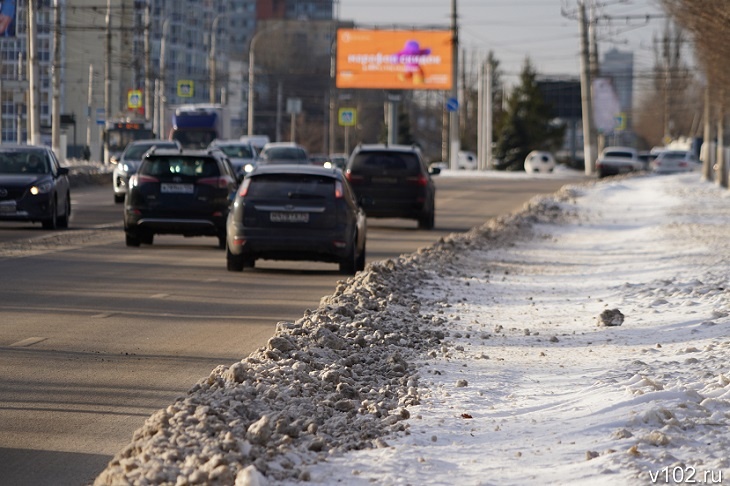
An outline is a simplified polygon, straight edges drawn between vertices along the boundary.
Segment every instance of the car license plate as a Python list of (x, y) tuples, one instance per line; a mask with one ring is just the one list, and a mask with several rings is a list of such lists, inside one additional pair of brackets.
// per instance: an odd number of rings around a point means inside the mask
[(396, 184), (399, 180), (395, 177), (372, 177), (371, 181), (374, 183), (387, 184)]
[(167, 183), (162, 183), (160, 187), (160, 192), (170, 194), (174, 193), (181, 194), (192, 194), (194, 191), (194, 186), (191, 184)]
[(270, 212), (270, 222), (306, 223), (309, 221), (309, 213), (305, 212)]
[(16, 207), (16, 203), (15, 201), (11, 201), (9, 202), (4, 202), (0, 203), (0, 213), (8, 214), (10, 213), (14, 213), (17, 211)]

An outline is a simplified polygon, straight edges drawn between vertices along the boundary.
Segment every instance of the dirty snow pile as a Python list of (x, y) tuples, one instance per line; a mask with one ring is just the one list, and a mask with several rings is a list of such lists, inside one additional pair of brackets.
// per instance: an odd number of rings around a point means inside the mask
[(154, 414), (97, 479), (96, 484), (219, 484), (223, 485), (316, 484), (585, 484), (718, 483), (730, 474), (730, 310), (728, 299), (730, 194), (689, 174), (663, 177), (640, 176), (565, 187), (554, 196), (535, 198), (521, 211), (397, 259), (371, 264), (295, 322), (281, 322), (266, 346), (232, 366), (222, 366), (172, 405)]

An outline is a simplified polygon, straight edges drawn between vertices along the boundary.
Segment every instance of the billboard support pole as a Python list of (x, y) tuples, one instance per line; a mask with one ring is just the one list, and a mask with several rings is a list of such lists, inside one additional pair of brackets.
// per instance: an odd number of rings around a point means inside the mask
[[(457, 0), (451, 0), (451, 7), (452, 53), (452, 76), (451, 97), (458, 100), (458, 66), (459, 62), (458, 53), (459, 49), (457, 15)], [(454, 171), (457, 167), (457, 155), (460, 147), (459, 132), (459, 115), (457, 110), (450, 112), (449, 121), (449, 166)]]

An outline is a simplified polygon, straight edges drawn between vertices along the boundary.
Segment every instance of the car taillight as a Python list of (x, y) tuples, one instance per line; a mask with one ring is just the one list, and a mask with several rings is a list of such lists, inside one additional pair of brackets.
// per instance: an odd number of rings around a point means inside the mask
[(352, 184), (356, 184), (364, 181), (364, 177), (358, 175), (352, 174), (352, 172), (348, 170), (345, 174), (346, 179)]
[(250, 185), (251, 179), (244, 179), (244, 180), (239, 189), (238, 195), (241, 197), (245, 197), (247, 194)]
[(688, 165), (685, 161), (681, 161), (679, 164), (679, 167), (686, 167)]
[(134, 176), (136, 185), (141, 185), (147, 183), (159, 183), (159, 179), (148, 175), (138, 174)]
[(418, 175), (420, 176), (414, 177), (410, 177), (406, 178), (406, 183), (417, 185), (423, 187), (427, 186), (428, 182), (428, 180), (425, 175), (421, 174)]
[(335, 184), (335, 198), (338, 199), (342, 199), (344, 196), (344, 191), (342, 183), (340, 181), (336, 181)]
[(221, 189), (227, 188), (230, 182), (230, 179), (224, 176), (217, 177), (213, 177), (205, 178), (198, 179), (197, 184), (209, 185)]

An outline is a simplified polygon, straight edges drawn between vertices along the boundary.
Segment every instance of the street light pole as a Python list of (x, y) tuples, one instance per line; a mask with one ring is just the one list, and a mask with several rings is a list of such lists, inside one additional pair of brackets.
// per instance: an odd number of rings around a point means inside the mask
[(159, 122), (158, 126), (160, 131), (157, 135), (158, 138), (164, 138), (166, 97), (166, 85), (165, 81), (166, 73), (166, 46), (169, 28), (169, 17), (164, 19), (162, 29), (160, 48), (159, 67), (160, 77), (159, 88), (159, 99), (158, 110)]
[(255, 78), (255, 48), (256, 42), (261, 34), (280, 28), (284, 24), (278, 23), (256, 32), (252, 37), (250, 42), (249, 49), (248, 96), (247, 105), (247, 135), (251, 137), (254, 133), (254, 102), (255, 94), (254, 90)]
[(209, 57), (209, 95), (210, 103), (216, 103), (217, 95), (216, 90), (217, 78), (217, 62), (216, 58), (217, 54), (217, 32), (220, 18), (222, 14), (217, 14), (212, 22), (211, 33), (211, 47)]

